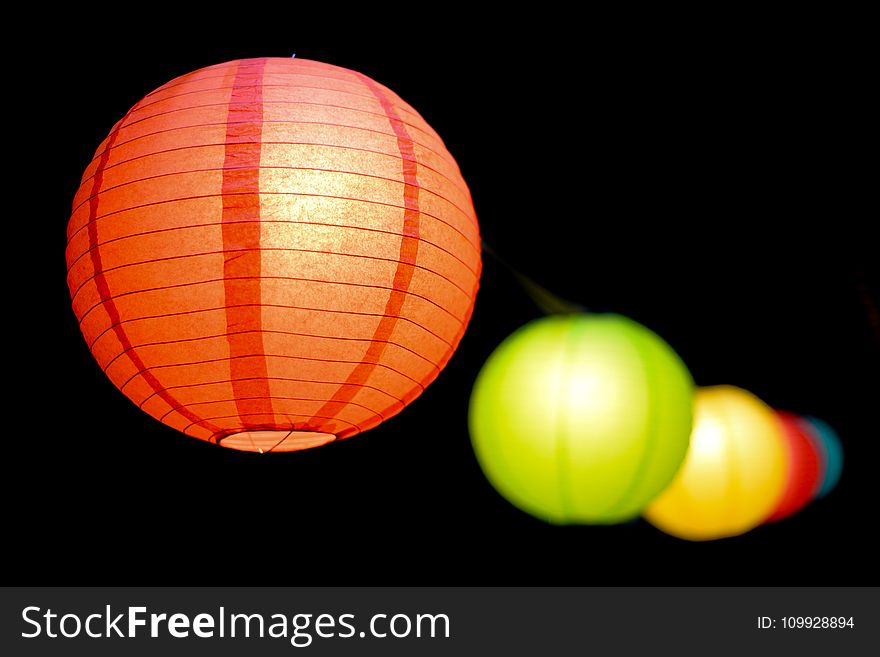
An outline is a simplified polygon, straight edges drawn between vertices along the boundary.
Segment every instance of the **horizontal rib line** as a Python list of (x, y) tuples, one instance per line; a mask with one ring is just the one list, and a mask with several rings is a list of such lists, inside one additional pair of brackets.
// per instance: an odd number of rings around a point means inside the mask
[[(224, 362), (238, 358), (260, 357), (269, 358), (280, 358), (290, 360), (304, 360), (322, 363), (328, 363), (352, 365), (358, 365), (367, 361), (348, 361), (320, 358), (314, 358), (284, 354), (263, 353), (224, 357), (181, 363), (169, 363), (158, 365), (153, 365), (135, 373), (118, 388), (122, 391), (133, 380), (144, 372), (170, 368)], [(424, 390), (424, 386), (413, 378), (395, 369), (384, 363), (377, 362), (372, 364), (390, 371), (412, 382), (415, 386)]]
[[(174, 78), (160, 87), (146, 95), (145, 98), (153, 95), (161, 91), (185, 84), (214, 79), (221, 79), (230, 75), (231, 71), (228, 71), (222, 75), (205, 76), (197, 79), (183, 79), (204, 72), (208, 69), (200, 69)], [(327, 75), (318, 75), (311, 73), (301, 72), (315, 67), (299, 67), (301, 71), (285, 70), (266, 72), (267, 75), (280, 76), (289, 76), (296, 75), (336, 81), (346, 83), (356, 83), (357, 79), (350, 76), (342, 77), (335, 77)], [(246, 66), (240, 66), (235, 70), (250, 69), (259, 69), (260, 65), (250, 65)]]
[[(146, 96), (162, 89), (167, 85), (175, 82), (184, 80), (192, 76), (196, 75), (224, 67), (229, 69), (223, 76), (228, 75), (238, 69), (239, 59), (232, 62), (223, 62), (216, 64), (205, 66), (189, 72), (176, 76)], [(259, 64), (252, 65), (247, 68), (259, 68)]]
[[(149, 93), (147, 97), (173, 83), (184, 80), (192, 76), (196, 75), (226, 66), (229, 70), (224, 75), (219, 77), (224, 77), (237, 70), (238, 70), (238, 64), (240, 60), (236, 60), (232, 62), (224, 62), (217, 64), (202, 67), (198, 69), (176, 76), (161, 86)], [(249, 65), (248, 68), (259, 68), (259, 65)]]
[[(399, 262), (394, 258), (386, 258), (378, 256), (359, 254), (343, 253), (318, 249), (304, 249), (288, 247), (274, 247), (263, 246), (259, 247), (240, 248), (207, 252), (181, 254), (150, 259), (145, 261), (131, 262), (104, 269), (99, 273), (108, 272), (129, 267), (159, 262), (212, 255), (218, 255), (232, 253), (240, 253), (260, 251), (273, 251), (320, 254), (344, 257), (351, 257), (388, 262)], [(457, 288), (468, 297), (467, 291), (456, 283), (441, 273), (421, 265), (413, 264), (413, 267), (436, 275)], [(84, 280), (83, 284), (88, 283), (94, 276)], [(468, 269), (470, 274), (476, 274), (473, 270)], [(235, 222), (239, 223), (256, 223), (254, 222)]]
[[(241, 304), (212, 308), (164, 313), (160, 314), (126, 319), (103, 330), (89, 345), (90, 350), (107, 332), (119, 325), (131, 322), (172, 317), (202, 313), (223, 311), (229, 308), (248, 307), (264, 307), (311, 311), (323, 313), (375, 317), (383, 317), (383, 314), (333, 310), (329, 310), (276, 304), (261, 303), (257, 304)], [(404, 320), (422, 329), (448, 346), (452, 347), (451, 343), (424, 326), (407, 317), (401, 316), (394, 316), (399, 320)]]
[[(262, 70), (260, 65), (238, 66), (237, 71), (245, 69), (254, 69), (258, 71), (265, 71), (265, 76), (289, 77), (299, 76), (332, 81), (353, 86), (362, 89), (368, 89), (355, 73), (349, 70), (345, 69), (346, 77), (335, 77), (291, 70), (269, 71)], [(223, 75), (211, 76), (205, 76), (197, 79), (179, 80), (202, 71), (195, 71), (172, 80), (144, 96), (144, 100), (164, 91), (188, 84), (194, 84), (208, 80), (222, 79), (228, 77), (232, 71), (227, 71)], [(377, 97), (373, 94), (364, 94), (325, 87), (299, 84), (266, 84), (262, 87), (296, 88), (311, 89), (344, 93), (369, 99), (375, 101)], [(424, 122), (424, 118), (417, 111), (397, 94), (383, 85), (384, 89), (390, 93), (392, 101), (399, 101), (393, 106), (411, 115), (415, 115)], [(233, 87), (223, 87), (213, 86), (206, 89), (172, 95), (161, 100), (168, 100), (193, 93), (231, 89)], [(151, 103), (143, 106), (147, 107), (156, 103)]]
[[(142, 134), (123, 141), (117, 141), (111, 147), (111, 151), (117, 148), (148, 137), (159, 135), (180, 130), (203, 127), (248, 124), (252, 121), (223, 121), (180, 125)], [(361, 126), (357, 126), (343, 123), (337, 123), (322, 121), (311, 121), (276, 119), (263, 119), (262, 124), (317, 125), (349, 129), (377, 134), (394, 139), (394, 133)], [(413, 141), (418, 146), (442, 159), (457, 169), (457, 164), (448, 152), (442, 153), (435, 150), (429, 145)], [(106, 149), (96, 152), (89, 165), (102, 156)], [(127, 124), (126, 128), (135, 124)]]
[[(249, 103), (226, 102), (222, 103), (211, 103), (177, 108), (143, 117), (125, 124), (120, 131), (147, 120), (174, 113), (216, 107), (228, 107), (240, 105), (248, 105)], [(332, 104), (302, 101), (263, 101), (263, 105), (307, 105), (317, 107), (329, 107), (387, 119), (386, 115), (357, 108)], [(445, 146), (439, 136), (426, 131), (422, 127), (410, 124), (405, 121), (400, 121), (408, 127), (412, 128), (429, 137), (445, 148)]]
[[(239, 170), (249, 170), (268, 171), (272, 170), (293, 171), (307, 171), (321, 173), (330, 173), (363, 177), (391, 182), (404, 186), (404, 181), (373, 174), (313, 167), (279, 166), (269, 166), (213, 167), (158, 174), (102, 188), (90, 196), (84, 199), (73, 209), (72, 214), (76, 213), (80, 208), (94, 198), (111, 191), (142, 182), (197, 173), (221, 172)], [(464, 215), (468, 216), (467, 211), (460, 207), (457, 203), (437, 192), (419, 185), (419, 190), (424, 191), (448, 203)]]
[[(160, 99), (156, 99), (151, 102), (142, 105), (133, 111), (137, 112), (163, 102), (169, 101), (187, 96), (225, 91), (231, 91), (235, 89), (275, 88), (295, 90), (296, 89), (305, 89), (343, 94), (366, 99), (373, 103), (377, 103), (375, 95), (369, 95), (356, 93), (352, 91), (316, 86), (307, 85), (271, 84), (258, 84), (256, 85), (248, 85), (225, 87), (214, 86), (209, 88), (183, 92)], [(401, 109), (408, 114), (413, 114), (409, 108), (401, 107), (395, 109)], [(142, 99), (142, 101), (148, 98), (153, 94), (149, 94)]]
[[(360, 426), (351, 422), (334, 417), (320, 416), (308, 416), (300, 414), (295, 414), (291, 416), (291, 414), (271, 413), (247, 413), (240, 414), (207, 418), (198, 422), (192, 422), (183, 429), (184, 433), (193, 426), (197, 426), (204, 422), (212, 422), (216, 420), (257, 416), (281, 416), (302, 418), (308, 420), (313, 418), (338, 421), (355, 428), (359, 431), (363, 431)], [(257, 431), (266, 429), (249, 429), (245, 427), (241, 431)], [(286, 429), (271, 429), (274, 431), (283, 431)], [(289, 429), (289, 431), (297, 431), (297, 429)], [(376, 413), (377, 417), (382, 417)]]
[[(294, 61), (304, 70), (319, 70), (327, 72), (325, 68), (329, 66), (333, 72), (348, 76), (345, 78), (330, 78), (328, 75), (328, 79), (338, 79), (342, 80), (351, 79), (360, 80), (357, 76), (362, 75), (348, 68), (307, 59), (303, 58), (290, 59)], [(243, 60), (236, 60), (237, 66), (237, 70), (248, 69), (258, 69), (266, 64), (261, 64), (259, 60), (266, 59), (270, 60), (277, 59), (284, 59), (288, 62), (287, 58), (250, 58)], [(222, 66), (223, 63), (200, 69), (195, 72), (201, 72)]]
[(287, 331), (261, 329), (260, 331), (250, 330), (206, 336), (201, 336), (194, 338), (186, 338), (138, 344), (122, 351), (111, 359), (103, 369), (105, 374), (115, 361), (132, 349), (137, 349), (146, 347), (194, 342), (225, 337), (229, 335), (237, 335), (260, 332), (264, 333), (300, 337), (308, 337), (329, 340), (338, 340), (352, 342), (383, 342), (400, 348), (413, 354), (430, 365), (432, 369), (440, 371), (438, 365), (408, 347), (389, 340), (376, 340), (368, 338), (356, 338), (316, 335)]
[[(400, 155), (371, 149), (334, 144), (307, 142), (268, 141), (262, 138), (261, 145), (276, 145), (311, 146), (375, 154), (399, 160), (403, 159)], [(119, 161), (102, 169), (105, 172), (119, 166), (157, 155), (181, 151), (215, 147), (226, 147), (228, 142), (211, 142), (194, 144), (173, 148), (154, 151)], [(469, 190), (461, 186), (459, 182), (451, 179), (444, 173), (432, 167), (416, 162), (418, 166), (433, 172), (451, 185), (465, 196), (469, 196)], [(97, 172), (93, 172), (89, 177), (82, 179), (80, 186), (93, 179)], [(245, 124), (249, 122), (236, 122), (235, 125)], [(118, 143), (110, 149), (118, 148)]]
[[(138, 112), (161, 103), (170, 101), (188, 96), (192, 96), (200, 94), (207, 94), (233, 90), (238, 88), (243, 89), (266, 88), (275, 88), (293, 90), (299, 89), (321, 91), (325, 92), (343, 94), (375, 102), (375, 97), (348, 91), (317, 86), (303, 85), (269, 84), (263, 85), (246, 85), (239, 87), (213, 87), (191, 91), (187, 91), (164, 98), (151, 100), (153, 102), (145, 103), (135, 108), (132, 112)], [(141, 99), (142, 102), (151, 96), (149, 95)], [(413, 114), (410, 110), (406, 114)]]
[[(159, 201), (131, 207), (107, 213), (87, 222), (71, 234), (66, 245), (71, 245), (72, 241), (83, 229), (87, 229), (90, 224), (104, 218), (130, 211), (163, 204), (210, 198), (221, 197), (225, 194), (212, 194)], [(326, 198), (347, 201), (354, 203), (367, 203), (395, 209), (406, 209), (402, 207), (377, 201), (325, 195), (274, 192), (260, 192), (264, 194), (275, 194), (279, 195), (286, 194), (311, 198)], [(421, 217), (428, 217), (448, 227), (459, 235), (479, 254), (480, 250), (474, 244), (461, 230), (441, 218), (429, 213), (421, 211)], [(306, 225), (313, 224), (317, 225), (336, 226), (340, 224), (330, 224), (319, 222), (299, 222), (284, 220), (261, 220), (254, 220), (263, 223), (296, 223)], [(203, 224), (196, 224), (174, 228), (184, 228), (202, 226), (216, 225), (215, 221)], [(398, 234), (387, 231), (378, 231), (396, 235)], [(229, 195), (243, 195), (246, 193), (226, 194)], [(377, 230), (379, 229), (361, 228), (363, 230)], [(359, 228), (355, 226), (343, 226), (351, 228)]]
[[(394, 288), (383, 286), (376, 286), (363, 284), (326, 281), (293, 277), (269, 276), (261, 276), (257, 277), (240, 277), (211, 279), (186, 283), (182, 283), (139, 290), (134, 290), (114, 295), (114, 299), (136, 294), (214, 283), (223, 282), (227, 280), (283, 280), (300, 281), (340, 285), (347, 285), (385, 290), (390, 290)], [(424, 296), (408, 292), (411, 295), (421, 299), (445, 312), (456, 321), (463, 325), (465, 318), (458, 318), (447, 309)], [(103, 305), (104, 301), (100, 301), (88, 309), (79, 319), (79, 325), (81, 326), (87, 315), (96, 308)]]
[[(228, 66), (232, 63), (223, 63), (202, 68), (177, 76), (145, 96), (146, 98), (167, 88), (172, 88), (182, 83), (195, 82), (201, 80), (227, 77), (233, 70), (250, 69), (260, 70), (261, 64), (246, 64), (235, 66)], [(341, 77), (334, 77), (327, 75), (317, 75), (309, 73), (295, 73), (295, 74), (343, 82), (358, 81), (351, 70), (331, 65), (335, 71), (339, 71)], [(207, 76), (192, 80), (188, 79), (193, 76), (220, 69), (223, 65), (229, 68), (223, 75), (215, 76)], [(320, 67), (307, 65), (297, 67), (302, 70), (324, 70)], [(282, 70), (278, 72), (272, 72), (271, 75), (288, 75), (287, 71)], [(313, 60), (299, 60), (299, 63), (308, 62)]]
[[(284, 77), (301, 76), (334, 81), (352, 85), (362, 88), (367, 88), (355, 72), (348, 69), (339, 69), (345, 75), (338, 77), (301, 72), (309, 68), (314, 69), (318, 67), (300, 67), (302, 70), (286, 70), (266, 71), (264, 75)], [(183, 80), (181, 79), (204, 71), (206, 69), (200, 69), (173, 79), (145, 96), (147, 98), (159, 92), (185, 84), (192, 84), (208, 80), (226, 78), (231, 72), (227, 72), (222, 75), (206, 76), (197, 79)], [(384, 89), (392, 94), (394, 99), (404, 104), (401, 106), (410, 113), (419, 114), (416, 110), (397, 94), (383, 85)], [(238, 66), (237, 70), (248, 69), (260, 69), (259, 65)], [(372, 94), (369, 98), (376, 98)]]
[[(243, 166), (239, 167), (214, 167), (173, 172), (153, 175), (103, 188), (86, 198), (73, 208), (72, 214), (77, 212), (80, 208), (94, 197), (119, 188), (138, 183), (159, 178), (179, 176), (194, 173), (201, 173), (220, 172), (238, 170), (276, 170), (309, 171), (324, 173), (332, 173), (370, 178), (387, 181), (403, 185), (403, 181), (373, 174), (313, 167), (279, 166)], [(419, 185), (419, 190), (427, 192), (445, 201), (458, 210), (467, 217), (468, 213), (455, 202), (435, 191)], [(270, 192), (258, 192), (262, 193), (272, 193)]]
[[(215, 126), (240, 125), (250, 123), (250, 121), (230, 121), (224, 122), (200, 123), (174, 127), (143, 134), (124, 141), (116, 141), (111, 147), (111, 151), (124, 145), (149, 137), (186, 129)], [(274, 119), (262, 121), (266, 124), (315, 125), (343, 128), (377, 134), (394, 139), (396, 134), (389, 132), (345, 124), (317, 121), (295, 121)], [(458, 165), (448, 152), (441, 153), (424, 144), (414, 142), (421, 148), (433, 154), (457, 170)], [(86, 169), (103, 155), (105, 149), (96, 153)]]
[[(341, 386), (345, 385), (359, 388), (363, 388), (373, 390), (390, 398), (400, 403), (404, 403), (394, 395), (384, 390), (363, 384), (356, 384), (341, 382), (332, 382), (302, 379), (279, 377), (262, 377), (258, 378), (226, 379), (181, 385), (167, 386), (162, 390), (172, 390), (197, 388), (214, 385), (220, 385), (231, 384), (234, 382), (264, 380), (269, 381), (282, 381), (296, 383), (310, 383), (322, 385), (334, 385)], [(142, 408), (148, 401), (160, 392), (156, 391), (149, 396), (140, 403), (139, 408)], [(380, 412), (370, 411), (381, 417)], [(181, 405), (181, 408), (185, 408), (189, 405)]]
[[(222, 250), (190, 254), (184, 254), (151, 259), (143, 261), (128, 263), (102, 269), (83, 281), (71, 298), (75, 299), (82, 288), (99, 275), (132, 267), (172, 261), (176, 261), (209, 256), (226, 255), (235, 253), (264, 252), (307, 253), (372, 260), (396, 263), (396, 259), (373, 256), (349, 254), (310, 249), (300, 249), (281, 247), (256, 247), (252, 248), (240, 248), (232, 250)], [(466, 299), (470, 300), (469, 293), (457, 284), (439, 273), (420, 265), (415, 264), (411, 267), (430, 273), (447, 282), (462, 293)], [(354, 285), (360, 284), (350, 283)]]
[[(68, 275), (80, 259), (85, 256), (93, 249), (122, 240), (165, 232), (170, 232), (181, 230), (216, 227), (223, 226), (222, 221), (158, 229), (125, 235), (100, 242), (84, 251), (74, 259), (67, 269)], [(265, 224), (272, 223), (339, 228), (379, 233), (402, 238), (407, 236), (400, 233), (372, 228), (320, 222), (284, 220), (257, 220), (237, 221), (236, 224), (257, 223)], [(445, 248), (420, 236), (420, 242), (427, 244), (447, 254), (453, 258), (478, 278), (479, 273), (458, 256)]]
[[(289, 418), (294, 417), (307, 420), (311, 417), (301, 414), (277, 413), (246, 413), (242, 414), (212, 417), (196, 422), (192, 422), (183, 429), (184, 433), (193, 426), (197, 426), (204, 422), (212, 422), (216, 420), (258, 416), (276, 416)], [(338, 421), (362, 431), (361, 427), (351, 422), (336, 417), (320, 416), (310, 416), (318, 419)], [(257, 428), (249, 429), (245, 427), (240, 431), (253, 431), (266, 430), (262, 428)], [(283, 431), (286, 429), (271, 429), (274, 431)], [(297, 431), (297, 429), (289, 429), (289, 431)], [(373, 414), (380, 417), (377, 412)]]
[[(266, 71), (265, 76), (278, 76), (283, 77), (292, 76), (313, 77), (311, 78), (330, 80), (347, 84), (358, 85), (359, 81), (354, 78), (333, 77), (324, 75), (317, 75), (309, 73), (298, 72), (292, 71)], [(174, 79), (165, 84), (146, 95), (144, 99), (148, 98), (158, 93), (186, 84), (193, 84), (214, 79), (222, 79), (229, 76), (231, 71), (222, 75), (208, 76), (190, 80), (185, 80), (175, 83), (179, 78)], [(186, 75), (192, 75), (200, 71), (195, 71)], [(361, 82), (359, 86), (363, 87)]]
[[(322, 385), (326, 385), (349, 386), (373, 390), (390, 398), (400, 403), (405, 403), (389, 392), (366, 384), (357, 384), (342, 382), (335, 382), (268, 376), (266, 377), (238, 378), (234, 379), (224, 379), (213, 381), (205, 381), (197, 383), (171, 386), (165, 386), (162, 391), (198, 388), (207, 386), (231, 384), (235, 382), (264, 380), (265, 381), (280, 381), (296, 383), (310, 383)], [(138, 405), (142, 410), (144, 406), (151, 399), (160, 393), (158, 391), (154, 391)]]
[[(250, 69), (258, 69), (266, 64), (262, 60), (288, 59), (287, 58), (269, 57), (260, 57), (256, 58), (247, 58), (206, 66), (173, 79), (172, 82), (177, 79), (197, 73), (218, 69), (225, 66), (239, 70), (243, 68)], [(308, 70), (324, 70), (325, 66), (341, 73), (354, 74), (352, 70), (344, 67), (308, 59), (306, 58), (291, 58), (302, 68)]]
[[(87, 228), (90, 224), (106, 217), (125, 212), (169, 203), (210, 198), (220, 198), (227, 196), (250, 195), (246, 191), (237, 193), (229, 193), (207, 194), (155, 201), (106, 213), (87, 221), (73, 232), (68, 239), (68, 243), (82, 230)], [(308, 194), (289, 192), (259, 192), (263, 195), (285, 195), (309, 198), (325, 198), (379, 205), (405, 211), (405, 207), (379, 201), (336, 196), (332, 195)], [(432, 218), (448, 226), (457, 232), (479, 252), (479, 247), (462, 231), (445, 220), (427, 212), (420, 211), (420, 215)], [(469, 223), (474, 229), (477, 238), (479, 239), (479, 231), (477, 225), (470, 217), (466, 217)]]
[[(328, 400), (322, 399), (317, 399), (293, 397), (289, 397), (274, 395), (270, 395), (267, 397), (243, 397), (224, 399), (220, 399), (189, 403), (169, 410), (160, 419), (160, 421), (172, 413), (182, 408), (189, 408), (201, 405), (217, 404), (222, 403), (233, 403), (239, 400), (269, 399), (274, 400), (301, 401), (306, 401), (323, 403)], [(373, 415), (377, 415), (382, 417), (381, 413), (366, 406), (353, 402), (346, 402), (345, 405), (351, 405), (362, 409)], [(284, 415), (284, 413), (275, 413), (279, 415)]]

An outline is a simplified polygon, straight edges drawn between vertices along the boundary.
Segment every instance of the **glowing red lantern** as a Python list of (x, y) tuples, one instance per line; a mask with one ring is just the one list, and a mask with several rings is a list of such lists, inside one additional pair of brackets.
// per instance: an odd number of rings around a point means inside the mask
[(820, 477), (820, 462), (811, 438), (803, 426), (799, 417), (793, 414), (777, 411), (776, 415), (782, 427), (786, 454), (786, 469), (784, 489), (781, 499), (765, 522), (773, 522), (786, 518), (799, 511), (811, 501)]
[(472, 312), (480, 271), (480, 238), (470, 195), (453, 158), (430, 126), (396, 94), (360, 73), (321, 63), (298, 59), (254, 59), (219, 64), (177, 78), (140, 100), (112, 130), (85, 171), (68, 227), (68, 280), (75, 312), (92, 353), (111, 380), (142, 410), (191, 436), (235, 448), (256, 451), (291, 451), (351, 436), (397, 414), (439, 374), (461, 339)]

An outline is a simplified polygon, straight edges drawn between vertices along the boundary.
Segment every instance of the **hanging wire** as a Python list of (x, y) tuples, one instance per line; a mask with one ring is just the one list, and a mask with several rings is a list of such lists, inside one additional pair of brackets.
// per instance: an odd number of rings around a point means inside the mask
[(585, 307), (554, 294), (511, 265), (489, 246), (486, 241), (482, 240), (482, 251), (491, 257), (511, 274), (526, 294), (541, 311), (549, 315), (556, 314), (568, 314), (588, 312)]

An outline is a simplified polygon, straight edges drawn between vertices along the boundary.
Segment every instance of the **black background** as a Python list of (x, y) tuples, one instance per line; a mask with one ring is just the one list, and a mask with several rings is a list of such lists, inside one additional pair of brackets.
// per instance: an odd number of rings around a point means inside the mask
[[(4, 465), (6, 563), (19, 583), (262, 584), (876, 584), (876, 544), (869, 538), (877, 506), (878, 301), (876, 245), (870, 236), (877, 217), (856, 200), (869, 181), (860, 141), (861, 85), (847, 70), (861, 55), (858, 41), (829, 41), (836, 28), (818, 24), (805, 31), (793, 18), (731, 25), (715, 19), (694, 26), (678, 16), (540, 17), (530, 13), (473, 23), (464, 15), (378, 16), (375, 25), (339, 15), (317, 21), (240, 6), (217, 26), (183, 26), (170, 15), (82, 20), (14, 66), (23, 79), (11, 108), (20, 119), (7, 136), (23, 168), (8, 191), (21, 204), (6, 219), (15, 226), (6, 322), (12, 375)], [(440, 133), (471, 188), (484, 237), (507, 260), (554, 292), (595, 310), (621, 312), (654, 329), (680, 353), (700, 385), (728, 383), (747, 388), (775, 407), (821, 416), (839, 430), (847, 455), (839, 489), (793, 518), (728, 540), (696, 545), (666, 536), (642, 521), (618, 527), (554, 527), (508, 506), (483, 479), (469, 444), (466, 412), (470, 389), (481, 364), (503, 338), (539, 313), (506, 272), (487, 258), (475, 315), (458, 351), (440, 378), (402, 414), (366, 434), (312, 451), (262, 456), (222, 449), (180, 435), (137, 410), (100, 372), (78, 331), (65, 282), (65, 227), (81, 174), (112, 125), (142, 96), (174, 77), (214, 63), (246, 57), (294, 54), (358, 70), (399, 92)]]

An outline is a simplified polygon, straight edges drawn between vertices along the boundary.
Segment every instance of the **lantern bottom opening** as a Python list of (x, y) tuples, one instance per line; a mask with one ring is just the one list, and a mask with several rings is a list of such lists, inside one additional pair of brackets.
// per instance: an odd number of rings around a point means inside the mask
[(247, 430), (227, 435), (218, 440), (218, 444), (230, 448), (245, 451), (264, 453), (297, 451), (321, 446), (337, 439), (335, 434), (307, 431), (285, 430)]

